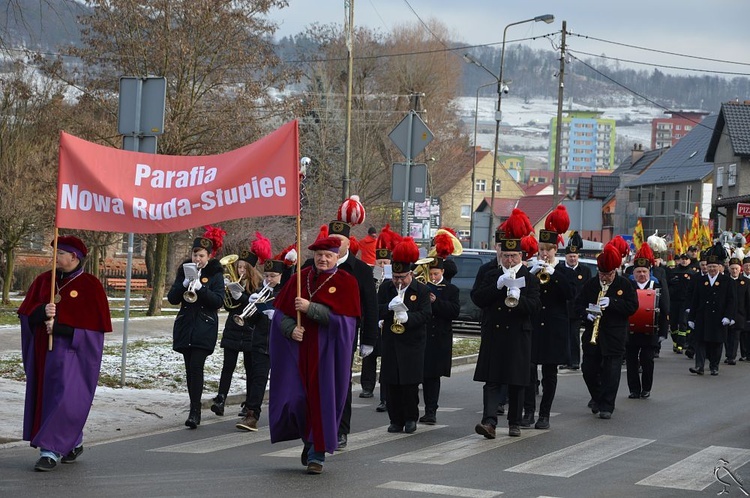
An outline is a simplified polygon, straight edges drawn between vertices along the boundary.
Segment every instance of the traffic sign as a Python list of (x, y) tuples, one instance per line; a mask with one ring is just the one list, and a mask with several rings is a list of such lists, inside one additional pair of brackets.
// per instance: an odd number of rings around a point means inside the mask
[(119, 96), (118, 131), (121, 135), (136, 135), (155, 136), (162, 135), (164, 131), (164, 122), (166, 87), (166, 79), (162, 77), (120, 77)]
[[(409, 197), (408, 201), (424, 202), (425, 198), (427, 181), (427, 169), (426, 164), (422, 163), (411, 164), (409, 168)], [(394, 163), (392, 173), (392, 201), (404, 201), (406, 185), (406, 164), (402, 163)]]
[[(407, 161), (412, 161), (418, 154), (422, 152), (425, 148), (434, 138), (434, 136), (422, 119), (416, 113), (412, 111), (404, 117), (400, 123), (390, 132), (389, 137), (403, 155), (406, 157)], [(409, 124), (411, 120), (411, 138), (409, 135)], [(407, 149), (410, 144), (410, 150)]]

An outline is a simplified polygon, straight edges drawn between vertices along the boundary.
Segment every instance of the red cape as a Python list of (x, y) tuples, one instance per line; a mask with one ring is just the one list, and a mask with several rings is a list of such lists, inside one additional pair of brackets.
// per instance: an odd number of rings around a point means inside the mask
[[(343, 270), (338, 270), (333, 275), (325, 273), (316, 276), (313, 267), (302, 268), (301, 275), (301, 297), (326, 306), (335, 314), (345, 316), (360, 318), (361, 314), (359, 288), (355, 277)], [(294, 300), (296, 296), (296, 282), (292, 279), (283, 287), (275, 301), (275, 307), (285, 315), (291, 317), (295, 317)], [(310, 299), (308, 288), (309, 281), (309, 289), (315, 295)], [(311, 271), (316, 278), (310, 282)], [(317, 289), (322, 283), (322, 287)]]

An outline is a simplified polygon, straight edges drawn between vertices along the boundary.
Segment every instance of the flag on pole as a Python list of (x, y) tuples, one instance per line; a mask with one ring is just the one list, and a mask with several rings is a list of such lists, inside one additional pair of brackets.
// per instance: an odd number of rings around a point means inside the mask
[(645, 239), (643, 229), (642, 222), (639, 217), (633, 234), (633, 241), (636, 251), (640, 249), (641, 245), (644, 243)]
[(676, 220), (673, 223), (673, 247), (674, 255), (680, 255), (685, 253), (683, 246), (682, 240), (681, 240)]
[(711, 247), (713, 245), (711, 232), (709, 227), (707, 224), (701, 225), (699, 246), (701, 250)]
[[(689, 236), (689, 241), (690, 245), (699, 245), (701, 237), (701, 221), (698, 204), (696, 203), (692, 219), (690, 231)], [(700, 246), (699, 249), (703, 249)]]

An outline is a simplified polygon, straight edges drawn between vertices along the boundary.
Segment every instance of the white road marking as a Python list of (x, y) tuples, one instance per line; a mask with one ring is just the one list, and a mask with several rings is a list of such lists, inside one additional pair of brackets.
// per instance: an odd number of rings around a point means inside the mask
[(186, 442), (148, 450), (154, 452), (186, 453), (195, 454), (200, 454), (209, 453), (270, 440), (270, 435), (268, 431), (256, 432), (239, 432)]
[(570, 477), (597, 465), (654, 442), (655, 440), (603, 435), (581, 443), (559, 450), (505, 470), (513, 472), (561, 477)]
[(456, 487), (433, 484), (397, 481), (391, 481), (377, 486), (378, 488), (405, 491), (426, 493), (430, 494), (470, 498), (491, 498), (502, 495), (502, 492), (469, 488)]

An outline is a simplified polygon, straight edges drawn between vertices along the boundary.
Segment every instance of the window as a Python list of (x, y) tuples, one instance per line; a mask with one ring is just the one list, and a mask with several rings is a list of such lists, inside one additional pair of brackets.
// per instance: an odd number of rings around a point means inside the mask
[(666, 190), (662, 190), (661, 193), (661, 199), (660, 203), (661, 207), (661, 214), (664, 215), (666, 214)]
[(471, 216), (471, 205), (466, 204), (468, 205), (461, 205), (460, 209), (461, 209), (460, 213), (461, 218), (470, 218)]
[(464, 240), (468, 240), (470, 237), (470, 230), (458, 230), (458, 235), (459, 239)]
[(481, 192), (485, 192), (486, 190), (486, 180), (482, 179), (477, 179), (475, 183), (475, 191)]
[(719, 166), (717, 167), (716, 180), (716, 187), (719, 188), (723, 187), (723, 182), (724, 168), (723, 166)]
[(676, 190), (675, 192), (674, 203), (674, 211), (677, 213), (681, 212), (680, 211), (680, 190)]
[[(692, 185), (688, 185), (686, 188), (686, 205), (689, 210), (693, 200), (693, 189)], [(692, 215), (692, 212), (687, 214)]]
[(728, 166), (727, 186), (732, 186), (736, 185), (736, 178), (737, 174), (736, 169), (736, 163), (733, 163)]
[(501, 182), (500, 180), (496, 180), (495, 183), (495, 192), (501, 192)]

